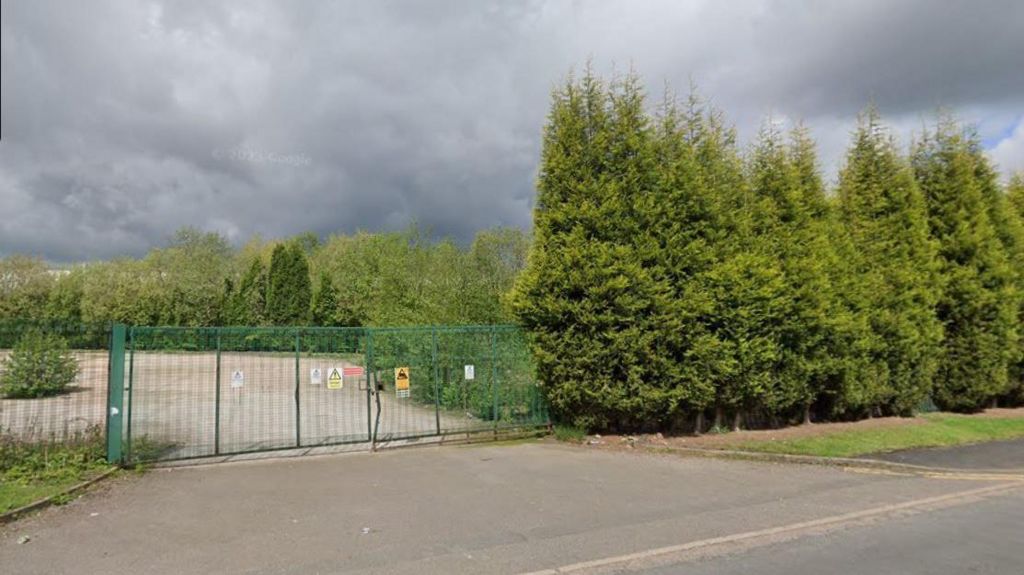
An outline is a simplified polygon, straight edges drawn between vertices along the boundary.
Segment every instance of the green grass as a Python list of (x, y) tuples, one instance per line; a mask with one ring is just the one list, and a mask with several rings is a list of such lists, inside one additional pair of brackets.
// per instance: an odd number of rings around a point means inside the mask
[(41, 499), (59, 494), (79, 483), (97, 476), (110, 468), (104, 460), (102, 438), (98, 430), (91, 430), (81, 436), (62, 443), (34, 442), (24, 442), (8, 436), (0, 436), (0, 513), (4, 513)]
[(827, 432), (817, 436), (775, 441), (748, 441), (739, 443), (735, 447), (741, 450), (764, 452), (835, 457), (849, 457), (911, 448), (948, 446), (1024, 437), (1024, 418), (990, 418), (942, 413), (936, 413), (919, 416), (923, 421), (917, 424), (884, 428)]
[(586, 437), (585, 431), (575, 426), (563, 425), (555, 425), (553, 430), (555, 438), (560, 441), (577, 443), (581, 443)]

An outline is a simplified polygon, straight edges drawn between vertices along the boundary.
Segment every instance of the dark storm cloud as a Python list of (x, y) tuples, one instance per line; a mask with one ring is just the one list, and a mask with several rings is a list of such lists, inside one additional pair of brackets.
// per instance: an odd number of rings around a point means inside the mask
[(953, 107), (981, 127), (1001, 165), (1018, 165), (1024, 129), (1017, 129), (1023, 109), (1024, 6), (1019, 2), (557, 2), (492, 3), (466, 2), (147, 2), (4, 2), (2, 18), (2, 140), (0, 154), (0, 253), (31, 252), (58, 261), (141, 253), (185, 224), (218, 231), (239, 243), (255, 232), (270, 237), (310, 230), (320, 233), (401, 228), (413, 219), (435, 233), (465, 239), (479, 228), (497, 225), (529, 226), (540, 134), (551, 88), (590, 58), (601, 73), (634, 67), (660, 95), (663, 80), (682, 90), (695, 79), (748, 137), (766, 114), (807, 120), (820, 140), (826, 169), (833, 173), (858, 109), (872, 98), (900, 132), (915, 127), (937, 104)]

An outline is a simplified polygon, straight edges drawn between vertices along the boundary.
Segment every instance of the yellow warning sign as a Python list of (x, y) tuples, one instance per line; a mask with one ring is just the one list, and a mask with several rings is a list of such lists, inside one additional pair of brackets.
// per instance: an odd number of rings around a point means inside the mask
[(343, 379), (342, 372), (337, 367), (333, 367), (330, 372), (328, 378), (327, 388), (332, 390), (343, 389)]
[(399, 397), (409, 397), (410, 379), (409, 375), (410, 371), (408, 367), (400, 367), (395, 369), (395, 383), (396, 395)]

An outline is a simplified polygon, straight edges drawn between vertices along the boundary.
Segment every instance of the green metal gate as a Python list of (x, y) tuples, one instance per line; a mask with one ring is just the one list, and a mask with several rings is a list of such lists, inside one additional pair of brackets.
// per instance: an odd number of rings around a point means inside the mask
[[(548, 425), (547, 409), (535, 381), (531, 359), (521, 331), (513, 326), (462, 326), (390, 328), (225, 328), (131, 327), (116, 326), (112, 339), (108, 426), (108, 452), (112, 460), (128, 462), (183, 459), (275, 450), (380, 442)], [(122, 329), (123, 348), (118, 347), (118, 329)]]

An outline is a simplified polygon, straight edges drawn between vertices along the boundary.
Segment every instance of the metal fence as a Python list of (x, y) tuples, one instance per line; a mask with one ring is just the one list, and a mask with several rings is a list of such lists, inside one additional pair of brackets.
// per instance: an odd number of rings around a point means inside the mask
[[(111, 413), (118, 414), (111, 426), (110, 451), (126, 462), (180, 459), (334, 445), (365, 444), (548, 425), (547, 409), (536, 384), (530, 355), (520, 330), (512, 326), (449, 326), (398, 328), (211, 328), (131, 327), (124, 336), (124, 376), (111, 371), (112, 381), (123, 377), (124, 387), (111, 385)], [(115, 328), (112, 366), (119, 363), (119, 339)]]
[[(17, 322), (0, 324), (0, 439), (31, 443), (76, 441), (86, 437), (102, 437), (107, 403), (110, 324), (84, 324), (57, 322)], [(43, 385), (51, 379), (38, 373), (44, 368), (38, 349), (17, 352), (38, 337), (46, 338), (47, 345), (57, 345), (65, 349), (59, 355), (73, 362), (72, 379), (55, 387)]]

